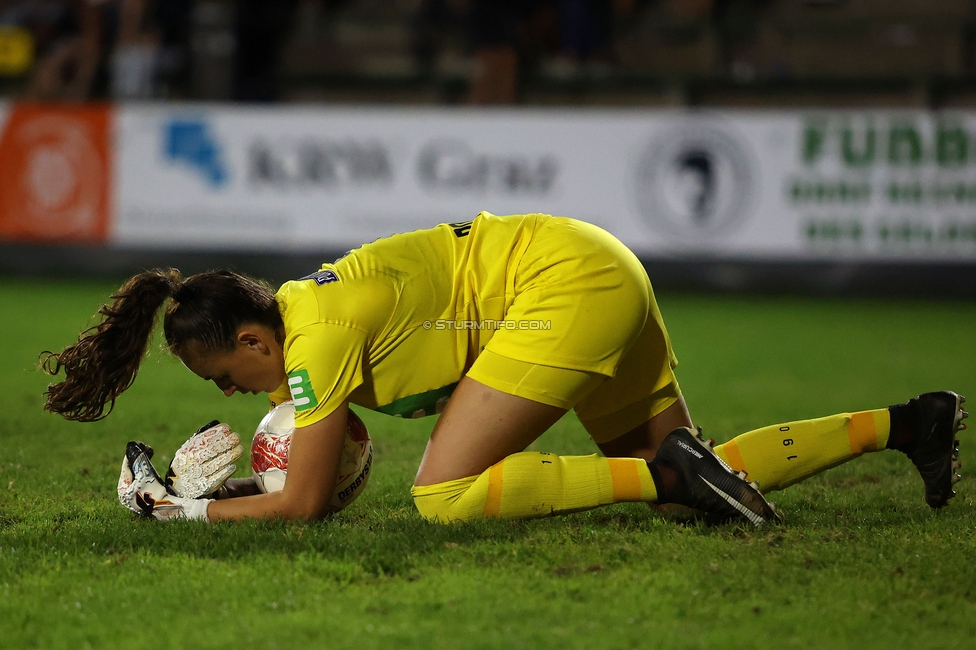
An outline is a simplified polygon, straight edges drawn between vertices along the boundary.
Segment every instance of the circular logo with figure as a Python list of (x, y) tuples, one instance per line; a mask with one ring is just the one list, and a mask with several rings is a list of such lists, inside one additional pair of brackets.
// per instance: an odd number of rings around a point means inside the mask
[(0, 139), (0, 234), (15, 239), (69, 239), (98, 241), (104, 238), (108, 197), (107, 162), (107, 110), (103, 108), (43, 107), (29, 105), (14, 108)]
[(725, 129), (711, 122), (701, 122), (692, 120), (681, 124), (680, 128), (670, 129), (653, 139), (640, 157), (635, 181), (637, 201), (640, 212), (652, 227), (685, 239), (695, 239), (725, 234), (742, 223), (755, 195), (755, 181), (757, 177), (748, 148)]

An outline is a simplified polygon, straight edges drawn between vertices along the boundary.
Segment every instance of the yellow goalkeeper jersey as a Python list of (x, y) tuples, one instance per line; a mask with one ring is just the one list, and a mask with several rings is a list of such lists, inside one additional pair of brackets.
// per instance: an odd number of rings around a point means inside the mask
[[(522, 255), (540, 225), (553, 217), (537, 214), (498, 217), (482, 211), (473, 221), (440, 225), (430, 229), (394, 235), (357, 248), (339, 260), (302, 279), (286, 282), (277, 293), (285, 328), (284, 355), (288, 382), (270, 396), (273, 405), (292, 398), (296, 406), (296, 427), (308, 426), (326, 417), (347, 399), (354, 404), (395, 416), (418, 417), (440, 412), (453, 390), (497, 330), (506, 326), (505, 315), (515, 296), (515, 273)], [(522, 359), (534, 363), (546, 363), (541, 350), (539, 359)]]

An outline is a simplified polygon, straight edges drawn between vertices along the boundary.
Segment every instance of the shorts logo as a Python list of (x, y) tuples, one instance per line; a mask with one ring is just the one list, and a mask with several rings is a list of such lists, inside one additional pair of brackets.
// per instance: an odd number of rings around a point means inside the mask
[(653, 139), (645, 149), (638, 162), (635, 180), (637, 206), (640, 213), (654, 229), (688, 241), (725, 235), (739, 227), (749, 214), (758, 175), (747, 143), (742, 141), (724, 124), (711, 120), (698, 118), (666, 130), (664, 134)]
[(327, 283), (338, 282), (339, 278), (335, 272), (330, 270), (323, 270), (300, 278), (300, 280), (314, 280), (319, 287)]
[(313, 390), (307, 370), (303, 369), (299, 369), (288, 374), (288, 383), (290, 392), (297, 412), (299, 412), (311, 409), (318, 405), (318, 400)]

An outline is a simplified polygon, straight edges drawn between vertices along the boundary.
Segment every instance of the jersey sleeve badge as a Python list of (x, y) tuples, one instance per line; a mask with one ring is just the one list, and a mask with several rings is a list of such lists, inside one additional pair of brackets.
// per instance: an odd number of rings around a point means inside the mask
[(318, 405), (318, 400), (312, 388), (312, 385), (307, 370), (303, 369), (298, 369), (288, 374), (288, 386), (297, 412), (308, 410), (314, 408)]

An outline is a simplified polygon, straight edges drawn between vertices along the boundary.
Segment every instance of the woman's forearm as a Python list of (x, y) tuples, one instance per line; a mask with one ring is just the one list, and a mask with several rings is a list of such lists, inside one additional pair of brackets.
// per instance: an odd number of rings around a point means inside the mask
[(207, 514), (210, 521), (215, 522), (221, 520), (240, 520), (249, 518), (260, 519), (298, 519), (309, 520), (321, 518), (318, 513), (299, 504), (290, 504), (285, 500), (282, 491), (265, 494), (257, 494), (217, 500), (210, 503)]
[[(312, 425), (296, 428), (291, 442), (287, 480), (282, 491), (215, 500), (209, 504), (208, 517), (211, 522), (225, 519), (236, 520), (248, 518), (271, 518), (313, 520), (321, 519), (333, 511), (329, 503), (335, 487), (346, 434), (348, 406), (345, 402), (339, 409)], [(248, 486), (248, 479), (242, 479), (227, 488), (242, 493), (253, 488)]]

